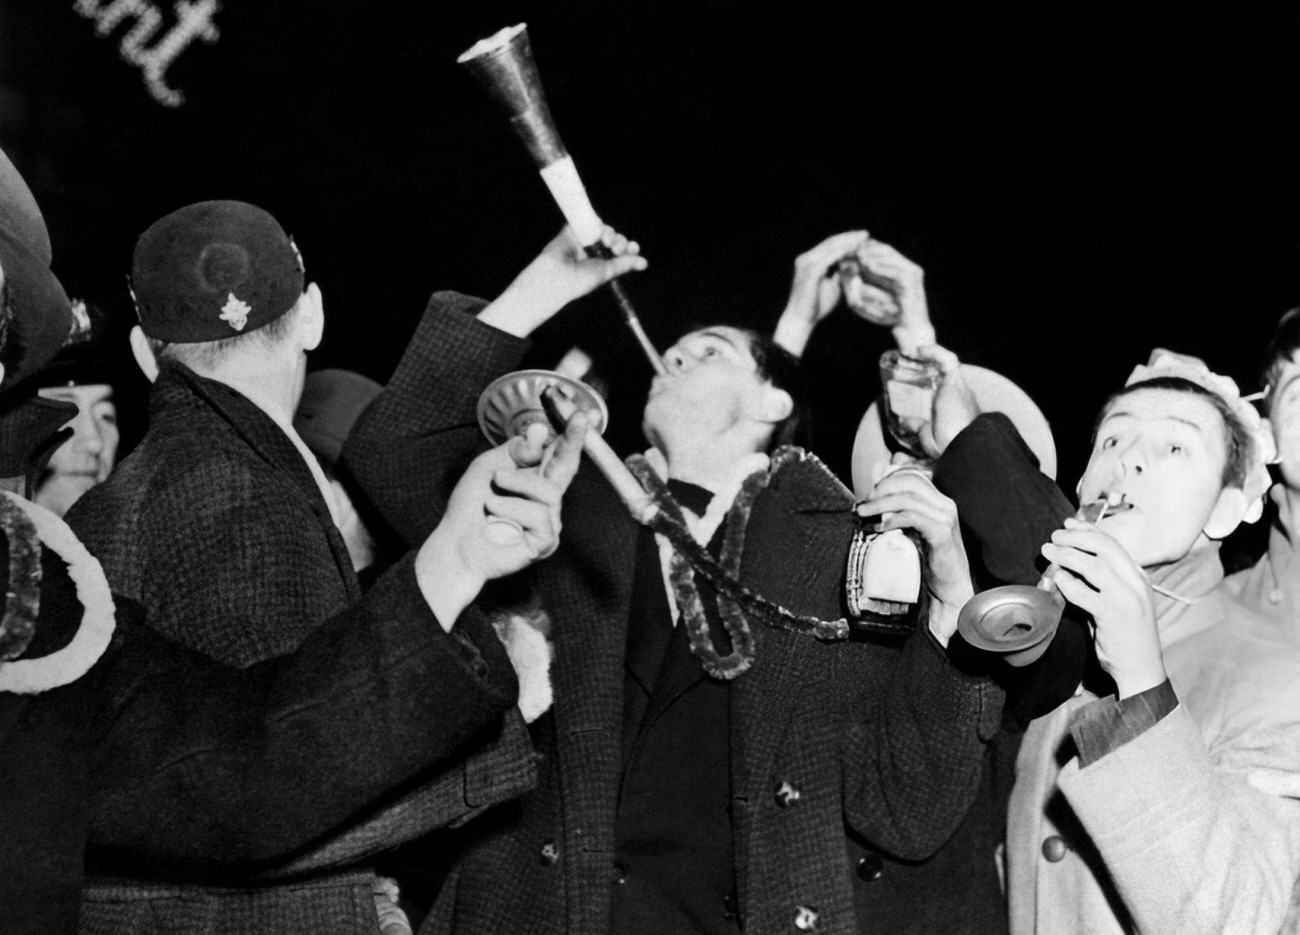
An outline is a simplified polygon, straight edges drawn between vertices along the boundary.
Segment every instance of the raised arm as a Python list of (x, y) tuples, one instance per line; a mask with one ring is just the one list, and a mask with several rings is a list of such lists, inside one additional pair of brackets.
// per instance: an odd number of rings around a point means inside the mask
[(486, 446), (478, 426), (476, 408), (480, 392), (494, 379), (518, 367), (528, 347), (527, 335), (567, 303), (626, 271), (646, 268), (638, 247), (606, 227), (602, 240), (616, 253), (611, 260), (589, 259), (583, 255), (565, 228), (492, 304), (451, 292), (435, 292), (395, 372), (382, 393), (359, 419), (345, 445), (342, 460), (386, 521), (411, 545), (420, 542), (437, 521), (455, 481), (476, 451)]
[[(128, 619), (118, 643), (95, 672), (102, 698), (90, 841), (101, 853), (137, 855), (194, 863), (257, 863), (285, 856), (350, 820), (376, 799), (453, 765), (472, 745), (499, 735), (502, 715), (516, 702), (515, 674), (488, 620), (469, 603), (478, 582), (510, 573), (554, 550), (558, 541), (560, 498), (576, 470), (585, 422), (579, 414), (544, 461), (541, 447), (519, 438), (478, 458), (453, 493), (451, 507), (422, 550), (398, 563), (357, 603), (316, 629), (294, 653), (238, 670), (187, 651)], [(521, 757), (496, 764), (517, 793), (531, 777), (532, 761), (526, 744), (521, 744)], [(472, 791), (457, 778), (442, 802), (450, 820), (478, 804), (464, 798)]]

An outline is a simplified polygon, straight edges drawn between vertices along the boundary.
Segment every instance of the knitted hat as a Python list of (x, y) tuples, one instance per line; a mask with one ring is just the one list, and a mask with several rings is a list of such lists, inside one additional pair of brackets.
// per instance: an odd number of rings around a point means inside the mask
[(269, 212), (238, 201), (208, 201), (185, 206), (154, 223), (137, 241), (133, 258), (131, 284), (142, 331), (149, 337), (173, 343), (196, 343), (228, 338), (254, 331), (280, 317), (294, 305), (304, 289), (304, 267), (296, 246)]

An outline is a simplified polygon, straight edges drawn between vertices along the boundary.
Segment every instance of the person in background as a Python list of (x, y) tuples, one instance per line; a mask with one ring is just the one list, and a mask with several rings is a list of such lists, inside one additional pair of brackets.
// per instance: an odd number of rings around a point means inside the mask
[(39, 395), (43, 398), (71, 403), (77, 407), (77, 415), (68, 425), (71, 435), (55, 447), (37, 475), (33, 500), (60, 517), (89, 489), (105, 480), (116, 463), (120, 434), (107, 335), (108, 324), (101, 309), (82, 300), (72, 300), (73, 327), (66, 344), (36, 378)]
[(355, 371), (331, 368), (314, 371), (307, 374), (292, 426), (320, 464), (334, 499), (336, 519), (354, 569), (362, 579), (364, 588), (375, 575), (371, 570), (379, 556), (382, 521), (372, 515), (362, 494), (343, 468), (340, 458), (344, 443), (358, 417), (383, 388), (381, 384)]
[(1263, 379), (1264, 409), (1271, 426), (1277, 454), (1275, 483), (1269, 495), (1277, 511), (1269, 527), (1266, 552), (1254, 565), (1229, 577), (1226, 584), (1251, 608), (1278, 621), (1285, 626), (1300, 630), (1300, 490), (1300, 308), (1292, 308), (1279, 319), (1266, 351)]

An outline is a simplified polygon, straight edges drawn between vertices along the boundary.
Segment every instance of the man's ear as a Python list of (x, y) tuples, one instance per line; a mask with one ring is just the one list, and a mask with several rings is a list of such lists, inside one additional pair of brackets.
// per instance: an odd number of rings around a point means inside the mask
[(134, 359), (144, 376), (152, 383), (158, 378), (159, 366), (152, 349), (140, 326), (136, 325), (132, 329), (129, 336), (129, 342)]
[(1238, 487), (1225, 487), (1220, 493), (1204, 527), (1205, 535), (1212, 540), (1222, 540), (1234, 531), (1242, 522), (1249, 505), (1243, 490)]
[(763, 422), (774, 424), (786, 419), (793, 412), (793, 399), (789, 393), (770, 384), (764, 384), (763, 388), (751, 413), (753, 417)]
[(324, 319), (322, 294), (317, 284), (313, 282), (308, 284), (298, 302), (297, 314), (299, 315), (300, 343), (303, 351), (312, 351), (318, 347), (323, 337)]

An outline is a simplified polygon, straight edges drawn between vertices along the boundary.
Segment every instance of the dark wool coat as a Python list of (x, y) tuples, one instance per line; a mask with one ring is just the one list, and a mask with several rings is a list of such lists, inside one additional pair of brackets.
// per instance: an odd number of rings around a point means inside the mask
[[(80, 500), (67, 519), (103, 564), (112, 589), (144, 606), (150, 627), (225, 664), (242, 667), (295, 650), (328, 619), (355, 605), (360, 593), (342, 540), (306, 464), (286, 435), (257, 406), (232, 389), (172, 363), (165, 364), (151, 395), (151, 426), (142, 442), (105, 483)], [(341, 933), (372, 932), (376, 919), (366, 861), (379, 852), (524, 789), (535, 773), (523, 742), (486, 745), (480, 755), (435, 781), (396, 791), (402, 793), (374, 814), (363, 816), (290, 861), (261, 868), (258, 875), (203, 874), (162, 862), (122, 863), (115, 849), (92, 849), (83, 931), (143, 933), (181, 924), (188, 931)], [(475, 646), (498, 668), (509, 664), (484, 630), (447, 638)], [(461, 718), (461, 687), (451, 684), (435, 718)], [(429, 619), (426, 605), (411, 598), (412, 612)], [(371, 730), (404, 730), (377, 718)], [(118, 844), (112, 835), (96, 842)], [(386, 577), (377, 587), (393, 587)]]
[[(429, 613), (407, 560), (365, 599), (319, 627), (295, 653), (237, 671), (163, 639), (141, 623), (140, 607), (129, 601), (117, 601), (117, 629), (108, 650), (86, 675), (68, 685), (31, 696), (0, 692), (0, 926), (5, 935), (72, 933), (77, 927), (84, 854), (88, 839), (110, 852), (117, 863), (247, 874), (289, 857), (359, 812), (394, 785), (420, 776), (484, 732), (493, 732), (515, 696), (512, 671), (485, 619), (469, 610), (456, 627), (471, 640), (449, 638)], [(69, 643), (83, 612), (61, 559), (45, 551), (37, 635), (22, 658), (39, 658)], [(448, 811), (461, 807), (460, 785), (447, 784)], [(149, 927), (123, 907), (123, 924), (141, 932)], [(7, 559), (7, 544), (0, 535), (0, 564)]]
[[(731, 796), (739, 912), (747, 933), (783, 932), (815, 915), (818, 932), (849, 933), (857, 930), (846, 828), (855, 829), (880, 850), (914, 860), (931, 854), (953, 832), (976, 789), (985, 743), (998, 726), (1002, 694), (988, 682), (958, 673), (924, 631), (913, 635), (902, 650), (862, 641), (831, 643), (754, 624), (756, 662), (731, 685)], [(598, 934), (608, 930), (614, 870), (614, 823), (619, 786), (626, 636), (638, 529), (601, 475), (584, 462), (565, 499), (560, 550), (535, 568), (537, 586), (555, 627), (554, 710), (533, 725), (542, 771), (539, 790), (485, 816), (466, 830), (466, 849), (426, 926), (430, 931)], [(362, 415), (344, 458), (402, 533), (414, 542), (432, 525), (457, 472), (479, 443), (474, 404), (489, 380), (516, 367), (526, 344), (471, 319), (479, 304), (462, 296), (436, 295), (387, 391)], [(842, 580), (853, 522), (851, 495), (814, 460), (795, 460), (775, 475), (752, 509), (742, 564), (742, 580), (768, 597), (803, 613), (833, 618), (843, 614)]]

